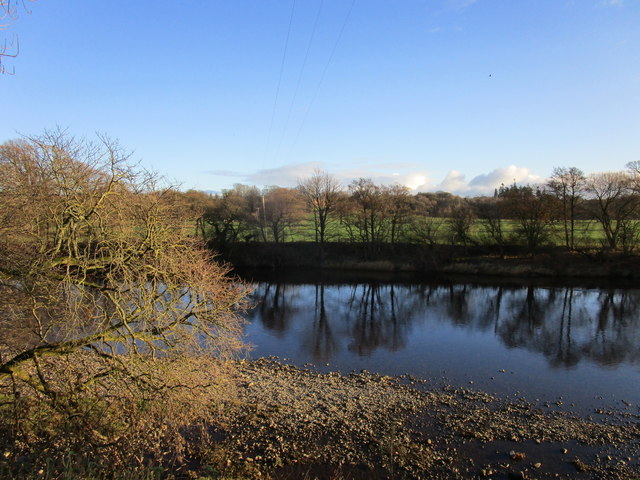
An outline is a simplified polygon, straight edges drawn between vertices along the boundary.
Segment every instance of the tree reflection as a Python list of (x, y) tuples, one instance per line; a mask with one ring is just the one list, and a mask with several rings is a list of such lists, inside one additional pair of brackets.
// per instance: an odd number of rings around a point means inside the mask
[(497, 334), (506, 345), (540, 352), (548, 358), (552, 366), (571, 367), (584, 360), (590, 360), (602, 365), (614, 365), (624, 362), (636, 363), (639, 358), (640, 346), (637, 341), (640, 336), (638, 320), (634, 313), (637, 309), (639, 300), (639, 292), (634, 290), (595, 291), (577, 290), (572, 287), (548, 289), (528, 287), (523, 299), (521, 294), (512, 296), (509, 314), (502, 317)]
[[(467, 283), (433, 284), (392, 284), (370, 283), (343, 285), (289, 285), (282, 283), (262, 283), (256, 291), (261, 304), (254, 314), (268, 330), (277, 332), (281, 336), (295, 323), (302, 333), (289, 341), (296, 341), (318, 361), (327, 361), (338, 352), (343, 342), (354, 355), (368, 356), (381, 348), (391, 351), (406, 348), (411, 329), (420, 328), (427, 332), (441, 324), (447, 324), (474, 332), (492, 334), (509, 348), (522, 348), (544, 355), (552, 367), (572, 367), (583, 361), (592, 361), (601, 365), (616, 365), (624, 362), (640, 364), (640, 321), (636, 314), (640, 306), (640, 290), (624, 289), (543, 288), (531, 286), (480, 286)], [(482, 341), (482, 335), (477, 335), (477, 341)]]
[(337, 344), (330, 324), (325, 305), (325, 285), (315, 285), (315, 308), (313, 324), (311, 346), (312, 344), (312, 355), (315, 361), (319, 361), (323, 362), (329, 360), (337, 349)]
[(579, 361), (580, 357), (579, 353), (574, 350), (574, 345), (572, 341), (572, 321), (574, 288), (567, 288), (564, 292), (562, 308), (560, 318), (559, 332), (556, 352), (555, 356), (549, 355), (552, 366), (570, 366), (574, 365)]
[(406, 342), (406, 321), (400, 321), (398, 317), (398, 300), (395, 286), (384, 286), (377, 284), (368, 284), (353, 286), (349, 301), (351, 342), (348, 349), (362, 356), (369, 355), (381, 346), (393, 351), (402, 348)]
[(263, 324), (268, 329), (280, 333), (284, 333), (288, 328), (290, 322), (297, 308), (290, 306), (288, 295), (289, 288), (286, 284), (280, 283), (270, 284), (272, 283), (265, 283), (260, 296), (259, 308), (260, 318)]

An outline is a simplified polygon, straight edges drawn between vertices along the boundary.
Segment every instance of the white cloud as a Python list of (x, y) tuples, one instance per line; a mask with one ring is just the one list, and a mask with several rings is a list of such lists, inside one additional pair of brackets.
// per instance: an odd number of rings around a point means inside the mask
[(502, 168), (495, 169), (487, 173), (476, 176), (467, 181), (465, 173), (452, 169), (440, 183), (433, 182), (430, 172), (420, 169), (420, 165), (411, 163), (393, 162), (376, 164), (361, 160), (351, 167), (342, 169), (328, 168), (320, 162), (310, 162), (284, 165), (269, 169), (264, 169), (252, 174), (243, 174), (223, 171), (207, 172), (211, 174), (237, 176), (240, 182), (260, 186), (278, 185), (284, 187), (296, 187), (298, 179), (310, 177), (315, 169), (327, 171), (340, 181), (345, 189), (356, 178), (369, 178), (376, 184), (389, 185), (398, 184), (408, 186), (413, 192), (444, 191), (463, 196), (491, 195), (502, 184), (509, 185), (515, 182), (520, 185), (544, 183), (546, 179), (532, 173), (529, 168), (512, 165)]
[[(240, 181), (260, 186), (275, 185), (286, 187), (295, 187), (299, 178), (310, 177), (315, 169), (327, 171), (340, 181), (345, 188), (349, 183), (358, 178), (369, 178), (376, 184), (390, 185), (397, 184), (405, 185), (414, 190), (425, 190), (430, 186), (428, 173), (420, 170), (418, 165), (404, 162), (370, 163), (366, 160), (356, 161), (356, 166), (340, 169), (331, 169), (319, 162), (312, 162), (289, 164), (269, 169), (265, 169), (249, 174), (237, 174), (241, 179)], [(230, 174), (234, 172), (212, 171), (207, 173), (219, 175)]]
[(515, 183), (520, 185), (529, 184), (539, 184), (545, 182), (545, 178), (537, 175), (533, 174), (529, 168), (511, 165), (507, 167), (496, 169), (486, 174), (479, 175), (467, 182), (464, 174), (454, 170), (450, 172), (440, 184), (436, 185), (436, 189), (453, 193), (464, 196), (491, 195), (501, 184), (508, 185)]
[(284, 187), (292, 187), (296, 186), (298, 178), (310, 177), (315, 169), (322, 169), (322, 165), (318, 162), (304, 162), (306, 163), (291, 164), (269, 169), (264, 169), (252, 174), (245, 175), (245, 180), (253, 184), (264, 186), (276, 185)]
[(419, 170), (414, 165), (412, 168), (405, 164), (398, 163), (396, 164), (389, 164), (365, 166), (337, 171), (332, 173), (346, 186), (352, 181), (359, 178), (370, 178), (375, 184), (388, 185), (398, 184), (407, 186), (413, 190), (418, 190), (424, 186), (428, 186), (429, 182), (429, 176), (428, 172)]
[(624, 0), (602, 0), (600, 4), (606, 7), (612, 7), (621, 6), (624, 4)]
[(440, 191), (444, 191), (453, 193), (468, 190), (468, 185), (465, 179), (465, 175), (460, 172), (456, 170), (451, 170), (447, 175), (444, 180), (435, 186), (435, 190)]

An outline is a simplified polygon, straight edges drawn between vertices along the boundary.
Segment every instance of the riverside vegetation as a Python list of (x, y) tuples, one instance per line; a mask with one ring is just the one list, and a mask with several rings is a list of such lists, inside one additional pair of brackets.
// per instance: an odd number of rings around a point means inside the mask
[[(433, 389), (418, 379), (367, 374), (323, 374), (265, 359), (252, 362), (236, 360), (243, 351), (241, 313), (247, 306), (248, 286), (232, 276), (184, 226), (191, 222), (207, 235), (206, 221), (216, 235), (226, 228), (240, 235), (240, 219), (216, 226), (208, 219), (206, 209), (152, 175), (130, 165), (126, 153), (114, 142), (102, 137), (96, 144), (78, 141), (57, 130), (34, 138), (5, 143), (0, 148), (0, 476), (7, 478), (506, 478), (632, 478), (638, 475), (638, 411), (631, 405), (626, 410), (599, 412), (597, 418), (579, 419), (563, 413), (543, 412), (523, 402), (507, 402), (470, 389)], [(321, 224), (323, 203), (313, 207), (317, 240), (324, 243), (333, 227)], [(626, 240), (635, 223), (615, 220)], [(346, 231), (380, 233), (367, 219), (367, 230), (345, 224)], [(267, 218), (266, 200), (256, 218)], [(401, 230), (385, 219), (395, 238)], [(368, 237), (367, 245), (378, 246), (377, 237)], [(276, 241), (283, 229), (271, 228)], [(329, 222), (332, 209), (323, 217)]]
[(598, 251), (632, 253), (637, 248), (640, 236), (640, 163), (629, 163), (627, 171), (584, 175), (578, 168), (556, 168), (546, 185), (502, 185), (489, 197), (462, 198), (445, 192), (411, 194), (407, 187), (377, 185), (370, 179), (358, 178), (343, 189), (335, 178), (326, 172), (316, 171), (311, 177), (299, 180), (298, 188), (269, 187), (262, 189), (239, 184), (214, 196), (193, 190), (182, 194), (182, 202), (203, 212), (197, 219), (196, 232), (220, 250), (239, 242), (337, 242), (365, 245), (372, 254), (382, 245), (411, 244), (431, 246), (454, 245), (465, 247), (491, 247), (498, 255), (503, 256), (515, 251), (531, 255), (546, 247), (563, 246), (567, 251), (588, 253)]
[(195, 233), (236, 267), (360, 269), (389, 271), (394, 270), (448, 273), (539, 276), (602, 276), (633, 277), (638, 275), (636, 251), (640, 241), (640, 165), (635, 161), (624, 171), (585, 175), (577, 168), (556, 168), (546, 185), (502, 185), (489, 197), (462, 198), (445, 192), (411, 194), (406, 187), (377, 185), (367, 178), (355, 179), (345, 190), (329, 173), (317, 171), (309, 178), (299, 180), (298, 188), (267, 187), (263, 189), (237, 184), (233, 188), (214, 195), (193, 191), (181, 194), (181, 201), (190, 208), (201, 212), (196, 221)]

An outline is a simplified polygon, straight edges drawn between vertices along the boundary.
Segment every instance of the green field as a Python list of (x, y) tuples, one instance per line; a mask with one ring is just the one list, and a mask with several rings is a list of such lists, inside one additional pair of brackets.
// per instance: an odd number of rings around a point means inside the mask
[[(415, 217), (408, 222), (402, 225), (396, 241), (400, 243), (428, 243), (444, 245), (459, 243), (455, 238), (451, 228), (451, 219), (442, 217), (422, 218)], [(606, 238), (600, 224), (594, 220), (578, 220), (575, 225), (575, 242), (577, 248), (588, 249), (595, 249), (602, 248), (606, 243)], [(313, 219), (310, 215), (306, 220), (286, 227), (284, 236), (285, 242), (315, 242), (315, 233)], [(496, 243), (487, 232), (481, 220), (474, 220), (469, 232), (468, 245), (491, 245)], [(347, 227), (335, 219), (328, 224), (326, 240), (330, 242), (349, 242), (353, 240)], [(506, 244), (515, 245), (521, 245), (525, 242), (521, 237), (519, 223), (513, 220), (502, 220), (502, 229)], [(560, 247), (565, 246), (564, 231), (562, 223), (556, 222), (548, 226), (548, 233), (541, 245)], [(429, 224), (433, 230), (428, 236), (420, 235), (419, 230), (416, 225), (415, 221)], [(261, 238), (258, 225), (253, 225), (254, 234), (252, 241)], [(267, 229), (267, 240), (273, 240), (269, 230)], [(390, 241), (389, 235), (386, 235), (385, 241)], [(213, 232), (207, 231), (208, 236)], [(356, 234), (355, 241), (359, 241)]]

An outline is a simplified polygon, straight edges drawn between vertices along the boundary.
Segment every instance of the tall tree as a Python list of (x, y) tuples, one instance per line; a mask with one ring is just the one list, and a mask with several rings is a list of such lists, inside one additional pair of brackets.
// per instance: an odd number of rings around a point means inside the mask
[(638, 239), (638, 229), (637, 220), (639, 205), (639, 200), (634, 191), (633, 177), (628, 172), (604, 172), (590, 175), (587, 180), (587, 193), (594, 200), (592, 213), (601, 225), (605, 238), (607, 247), (613, 251), (620, 247), (628, 251), (633, 249)]
[(183, 203), (189, 211), (189, 216), (195, 218), (195, 234), (206, 240), (206, 228), (205, 215), (207, 210), (211, 208), (214, 202), (214, 197), (206, 192), (191, 189), (180, 195)]
[(459, 243), (466, 247), (469, 244), (475, 242), (471, 235), (472, 229), (475, 223), (476, 217), (473, 207), (468, 201), (464, 200), (459, 203), (452, 209), (451, 214), (447, 222), (453, 243)]
[(298, 188), (312, 212), (314, 220), (315, 240), (318, 243), (325, 243), (327, 236), (327, 228), (330, 217), (335, 210), (337, 201), (341, 190), (341, 186), (338, 180), (326, 172), (316, 169), (310, 178), (298, 180)]
[(501, 187), (498, 194), (502, 203), (503, 211), (507, 217), (513, 219), (517, 224), (517, 232), (524, 242), (531, 255), (549, 238), (553, 221), (552, 211), (553, 207), (550, 196), (539, 187), (530, 185), (520, 186), (515, 184), (509, 187)]
[(385, 195), (385, 189), (379, 185), (375, 185), (371, 179), (365, 178), (360, 178), (351, 182), (348, 188), (350, 196), (350, 203), (351, 207), (350, 214), (345, 219), (358, 233), (359, 239), (363, 242), (372, 245), (382, 242), (385, 238), (387, 226), (388, 205)]
[(259, 218), (265, 222), (265, 228), (269, 228), (274, 242), (284, 242), (288, 230), (296, 223), (302, 220), (305, 216), (304, 207), (304, 203), (298, 191), (286, 188), (276, 187), (272, 187), (264, 193), (262, 210), (259, 214)]
[(245, 185), (237, 184), (232, 189), (224, 190), (221, 194), (213, 196), (209, 206), (204, 214), (204, 220), (211, 228), (212, 241), (217, 248), (224, 249), (230, 243), (243, 239), (247, 240), (253, 237), (253, 227), (255, 226), (257, 213), (260, 203), (261, 194), (257, 187), (250, 187)]
[(554, 168), (552, 175), (547, 184), (550, 190), (560, 202), (560, 216), (563, 226), (565, 242), (566, 247), (570, 250), (574, 250), (576, 246), (576, 241), (575, 228), (578, 210), (583, 199), (583, 195), (586, 190), (586, 178), (583, 172), (579, 169), (574, 167), (566, 168)]
[(384, 194), (387, 198), (388, 204), (388, 213), (390, 226), (389, 229), (389, 239), (392, 244), (399, 241), (403, 234), (411, 212), (414, 200), (410, 193), (409, 187), (396, 184), (384, 189)]
[(501, 256), (504, 256), (507, 239), (504, 222), (504, 202), (498, 197), (496, 191), (496, 196), (491, 198), (484, 198), (476, 203), (476, 209), (478, 217), (480, 220), (480, 226), (485, 237), (498, 248)]

